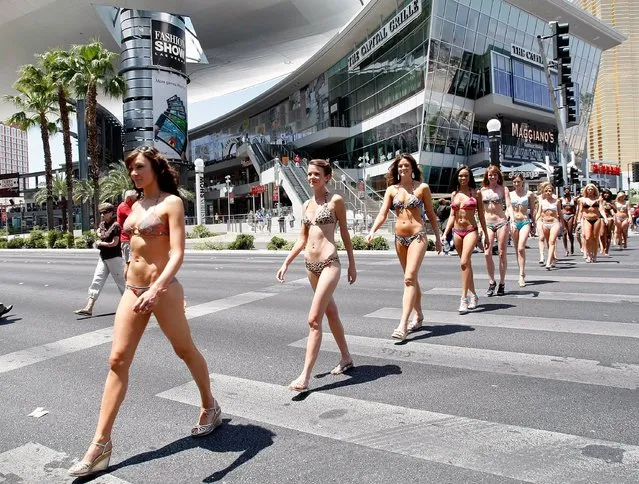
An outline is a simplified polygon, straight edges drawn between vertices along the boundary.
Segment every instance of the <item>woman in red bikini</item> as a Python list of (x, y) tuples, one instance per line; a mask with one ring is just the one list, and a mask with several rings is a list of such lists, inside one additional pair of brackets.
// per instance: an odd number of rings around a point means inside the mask
[[(460, 263), (462, 274), (462, 294), (459, 309), (459, 314), (464, 314), (477, 307), (478, 299), (475, 289), (471, 259), (478, 237), (478, 229), (475, 219), (475, 212), (483, 232), (484, 250), (489, 250), (489, 241), (484, 214), (484, 210), (481, 191), (476, 190), (476, 183), (469, 168), (463, 164), (454, 175), (455, 190), (451, 197), (451, 209), (453, 214), (449, 220), (443, 236), (445, 240), (449, 232), (453, 231), (456, 250), (460, 257)], [(468, 292), (472, 293), (469, 299)]]
[(322, 339), (322, 320), (326, 314), (331, 331), (341, 354), (341, 358), (337, 366), (330, 373), (338, 376), (353, 367), (353, 361), (348, 349), (343, 328), (333, 296), (340, 278), (341, 267), (334, 239), (335, 228), (339, 222), (340, 235), (348, 256), (348, 283), (353, 284), (357, 277), (351, 240), (347, 227), (345, 202), (340, 195), (330, 195), (326, 187), (331, 178), (332, 168), (326, 160), (316, 159), (308, 163), (307, 179), (313, 191), (313, 198), (304, 203), (302, 213), (302, 229), (300, 237), (291, 250), (276, 275), (281, 284), (289, 266), (303, 249), (308, 277), (314, 294), (308, 317), (309, 333), (304, 366), (301, 374), (288, 386), (291, 391), (308, 392), (311, 374), (319, 353)]
[(183, 261), (185, 236), (183, 203), (179, 196), (177, 175), (160, 152), (152, 147), (140, 147), (133, 151), (125, 161), (129, 174), (142, 198), (134, 204), (123, 229), (131, 235), (131, 259), (127, 274), (126, 288), (116, 312), (108, 374), (104, 389), (98, 422), (93, 440), (82, 460), (69, 469), (69, 475), (77, 477), (86, 476), (105, 470), (108, 466), (112, 451), (111, 435), (114, 422), (128, 387), (129, 371), (137, 347), (151, 315), (155, 316), (160, 327), (171, 343), (176, 354), (185, 362), (199, 389), (202, 403), (199, 421), (191, 430), (191, 436), (196, 437), (207, 435), (221, 424), (221, 409), (212, 395), (207, 363), (193, 342), (183, 307), (183, 288), (175, 277)]
[[(427, 247), (427, 240), (422, 213), (426, 214), (435, 233), (435, 244), (437, 253), (441, 252), (442, 246), (436, 214), (433, 208), (431, 192), (429, 186), (421, 181), (422, 174), (415, 159), (409, 154), (405, 153), (397, 156), (389, 168), (386, 179), (388, 185), (380, 211), (367, 237), (367, 242), (371, 242), (376, 231), (385, 223), (389, 210), (393, 209), (397, 218), (395, 228), (395, 247), (404, 275), (403, 309), (399, 324), (390, 337), (402, 341), (406, 339), (408, 333), (417, 330), (422, 326), (423, 318), (421, 303), (421, 291), (418, 279), (419, 272)], [(414, 310), (414, 318), (409, 325), (408, 319)]]

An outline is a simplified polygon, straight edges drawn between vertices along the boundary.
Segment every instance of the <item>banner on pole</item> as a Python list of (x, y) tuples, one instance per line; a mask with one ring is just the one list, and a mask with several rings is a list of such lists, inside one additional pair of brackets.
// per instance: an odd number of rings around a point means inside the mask
[(155, 71), (153, 75), (152, 91), (153, 99), (153, 110), (155, 147), (170, 160), (186, 161), (187, 139), (188, 132), (186, 100), (187, 96), (186, 79), (179, 75), (168, 71)]

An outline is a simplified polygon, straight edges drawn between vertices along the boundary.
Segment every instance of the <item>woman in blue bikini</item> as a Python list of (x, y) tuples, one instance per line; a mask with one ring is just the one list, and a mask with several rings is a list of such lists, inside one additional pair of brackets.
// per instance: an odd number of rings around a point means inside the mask
[(517, 251), (517, 258), (519, 269), (519, 276), (518, 283), (519, 287), (525, 287), (526, 244), (530, 234), (532, 209), (534, 209), (534, 195), (524, 187), (524, 177), (520, 174), (516, 174), (513, 180), (514, 191), (510, 191), (510, 197), (512, 213), (512, 218), (511, 231), (514, 245)]
[[(404, 275), (404, 286), (402, 315), (398, 326), (390, 337), (404, 341), (408, 332), (416, 331), (422, 326), (423, 318), (421, 303), (421, 291), (418, 279), (419, 270), (427, 248), (427, 239), (422, 214), (424, 210), (435, 234), (436, 251), (441, 253), (442, 247), (436, 214), (433, 208), (431, 193), (428, 185), (421, 182), (422, 175), (415, 159), (409, 154), (405, 153), (397, 156), (389, 168), (386, 178), (388, 185), (380, 211), (367, 237), (369, 244), (378, 229), (385, 223), (389, 210), (393, 209), (397, 217), (395, 232), (395, 247)], [(408, 322), (410, 315), (414, 309), (414, 316), (412, 322)]]
[(300, 237), (291, 250), (276, 275), (279, 282), (283, 284), (285, 274), (290, 264), (303, 250), (308, 278), (314, 293), (308, 317), (309, 332), (304, 365), (302, 372), (289, 386), (290, 391), (308, 392), (311, 374), (319, 353), (322, 339), (322, 322), (325, 314), (341, 355), (338, 365), (330, 373), (334, 375), (342, 374), (353, 367), (353, 361), (348, 349), (343, 328), (333, 296), (340, 278), (341, 266), (335, 244), (334, 235), (337, 224), (339, 224), (340, 234), (348, 256), (348, 283), (353, 284), (357, 277), (352, 245), (347, 227), (345, 203), (341, 196), (329, 194), (326, 187), (331, 178), (332, 170), (329, 162), (315, 158), (308, 163), (307, 179), (313, 191), (313, 197), (304, 203), (302, 211), (302, 228)]
[[(460, 258), (462, 292), (459, 310), (459, 314), (464, 314), (477, 307), (478, 299), (475, 289), (471, 257), (478, 240), (478, 229), (475, 217), (476, 214), (483, 233), (484, 249), (488, 250), (488, 238), (481, 193), (476, 187), (476, 183), (469, 168), (463, 164), (457, 171), (454, 176), (455, 191), (452, 192), (451, 201), (452, 216), (450, 217), (443, 235), (444, 239), (452, 231), (457, 254)], [(470, 291), (471, 296), (467, 297)]]

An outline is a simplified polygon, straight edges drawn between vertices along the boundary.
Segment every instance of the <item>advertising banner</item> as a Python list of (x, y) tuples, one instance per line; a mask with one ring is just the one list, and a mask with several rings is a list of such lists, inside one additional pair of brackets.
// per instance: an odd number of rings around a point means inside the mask
[(151, 20), (152, 50), (152, 65), (173, 69), (186, 75), (186, 53), (185, 32), (180, 28), (170, 23), (157, 20)]
[(186, 79), (177, 74), (166, 71), (155, 71), (153, 75), (152, 90), (153, 102), (154, 135), (155, 147), (169, 159), (186, 161), (186, 156), (188, 127), (187, 122), (187, 110), (186, 101), (187, 92)]
[(19, 187), (19, 173), (12, 173), (10, 174), (4, 174), (0, 175), (0, 197), (15, 197), (19, 196), (20, 192)]

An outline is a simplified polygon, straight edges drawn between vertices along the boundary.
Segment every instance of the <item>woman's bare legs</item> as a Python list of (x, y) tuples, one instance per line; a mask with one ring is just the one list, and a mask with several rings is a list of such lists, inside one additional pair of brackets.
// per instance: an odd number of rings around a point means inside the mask
[(526, 254), (525, 250), (527, 241), (529, 237), (530, 231), (530, 224), (527, 224), (519, 230), (513, 230), (513, 236), (514, 244), (516, 248), (517, 252), (517, 258), (519, 269), (519, 274), (520, 278), (525, 278), (525, 274)]
[[(506, 224), (498, 230), (496, 234), (498, 246), (499, 268), (499, 273), (500, 277), (499, 284), (504, 284), (507, 267), (507, 247), (509, 235), (509, 224)], [(492, 263), (492, 256), (491, 261)]]
[[(112, 346), (109, 361), (109, 370), (103, 392), (99, 416), (93, 441), (104, 444), (110, 440), (114, 423), (128, 387), (129, 371), (137, 347), (150, 317), (150, 314), (135, 314), (132, 309), (137, 297), (128, 289), (123, 295), (117, 308), (114, 325)], [(104, 449), (95, 445), (91, 445), (84, 456), (83, 460), (91, 462), (109, 448)]]
[(540, 263), (545, 263), (544, 248), (545, 250), (546, 239), (544, 235), (543, 225), (541, 221), (537, 221), (536, 232), (538, 236), (538, 241), (540, 258), (539, 259)]
[(329, 327), (337, 345), (341, 355), (339, 365), (343, 368), (347, 363), (352, 363), (352, 359), (346, 341), (344, 329), (338, 314), (338, 309), (333, 297), (331, 297), (325, 313), (329, 324)]
[(402, 301), (402, 314), (398, 328), (401, 332), (406, 332), (411, 311), (414, 309), (418, 319), (424, 318), (421, 306), (421, 291), (418, 280), (418, 275), (426, 250), (426, 239), (425, 238), (414, 240), (408, 248), (396, 242), (396, 249), (404, 274), (404, 289)]
[(292, 386), (299, 386), (308, 387), (308, 385), (313, 368), (318, 356), (322, 339), (322, 321), (339, 281), (341, 268), (339, 264), (334, 263), (323, 269), (319, 276), (309, 271), (308, 272), (308, 278), (314, 290), (314, 295), (308, 317), (309, 334), (303, 370), (297, 379), (292, 382)]
[(471, 261), (471, 257), (478, 238), (477, 231), (475, 231), (468, 234), (463, 238), (456, 234), (454, 235), (454, 239), (456, 250), (459, 255), (460, 259), (462, 290), (462, 297), (466, 298), (469, 290), (474, 296), (476, 293), (474, 283), (473, 271)]
[(586, 256), (586, 261), (593, 261), (596, 259), (599, 237), (598, 231), (601, 221), (598, 219), (594, 225), (589, 222), (584, 220), (582, 224), (582, 230), (584, 241), (584, 245)]
[(630, 223), (628, 218), (627, 218), (621, 222), (620, 227), (620, 240), (622, 244), (623, 248), (627, 248), (628, 232)]
[(548, 250), (548, 258), (546, 264), (547, 268), (553, 265), (556, 261), (555, 254), (556, 245), (558, 236), (561, 226), (559, 223), (554, 223), (550, 229), (544, 227), (545, 238), (548, 240), (549, 249)]
[(489, 229), (487, 230), (488, 236), (488, 250), (485, 250), (486, 267), (489, 278), (489, 284), (495, 284), (495, 265), (494, 265), (492, 249), (493, 247), (496, 234), (493, 230)]
[(207, 414), (204, 410), (214, 407), (214, 398), (212, 394), (208, 367), (205, 359), (193, 342), (183, 306), (184, 296), (182, 285), (174, 282), (170, 284), (167, 291), (158, 300), (153, 312), (161, 329), (169, 340), (177, 356), (185, 362), (199, 390), (202, 404), (202, 408), (199, 421), (199, 425), (207, 424)]

